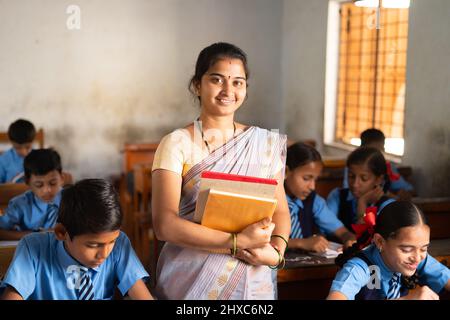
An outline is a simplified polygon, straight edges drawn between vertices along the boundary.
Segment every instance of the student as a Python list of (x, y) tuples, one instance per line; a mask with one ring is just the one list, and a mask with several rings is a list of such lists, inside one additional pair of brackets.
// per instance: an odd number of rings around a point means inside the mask
[[(409, 183), (400, 175), (396, 166), (394, 162), (390, 161), (386, 161), (387, 168), (387, 172), (390, 180), (389, 192), (395, 195), (399, 198), (409, 198), (413, 195), (414, 191), (413, 186)], [(366, 130), (362, 132), (360, 136), (361, 140), (361, 146), (374, 147), (384, 153), (385, 137), (383, 132), (377, 129), (372, 128)], [(348, 168), (346, 167), (344, 171), (344, 178), (343, 187), (346, 188), (348, 187)]]
[(24, 159), (31, 150), (32, 149), (32, 145), (36, 135), (36, 130), (34, 126), (29, 120), (19, 119), (9, 125), (8, 132), (8, 137), (12, 145), (12, 148), (0, 155), (0, 183), (12, 183), (23, 182), (23, 176), (24, 172), (23, 165)]
[(364, 232), (366, 237), (373, 237), (373, 243), (361, 251), (358, 242), (346, 251), (336, 259), (336, 263), (342, 267), (332, 283), (328, 299), (351, 299), (374, 300), (392, 299), (437, 300), (442, 289), (450, 290), (450, 270), (432, 257), (427, 252), (430, 240), (430, 229), (422, 212), (412, 203), (408, 201), (396, 201), (385, 206), (377, 217), (375, 227)]
[(356, 240), (354, 236), (343, 224), (334, 213), (329, 210), (324, 199), (315, 193), (315, 183), (320, 174), (323, 167), (321, 156), (316, 149), (308, 145), (299, 142), (288, 147), (287, 152), (285, 185), (286, 195), (290, 211), (291, 219), (291, 232), (289, 242), (289, 247), (301, 249), (308, 251), (319, 252), (324, 252), (328, 247), (328, 242), (326, 238), (320, 235), (313, 235), (314, 225), (317, 225), (326, 235), (333, 235), (337, 238), (347, 247), (353, 244)]
[[(178, 129), (163, 138), (156, 152), (152, 170), (152, 209), (154, 230), (158, 239), (167, 241), (158, 258), (156, 295), (161, 299), (274, 299), (270, 266), (274, 268), (282, 266), (284, 253), (290, 228), (290, 219), (283, 184), (286, 144), (286, 136), (257, 127), (234, 122), (235, 113), (246, 99), (248, 75), (247, 56), (240, 48), (228, 43), (215, 43), (203, 49), (198, 57), (190, 88), (200, 102), (200, 114), (198, 119), (184, 128)], [(211, 171), (278, 179), (276, 194), (278, 203), (271, 222), (267, 219), (254, 223), (237, 234), (233, 234), (208, 228), (192, 221), (198, 195), (198, 188), (202, 171)]]
[(61, 160), (59, 155), (54, 149), (37, 149), (30, 152), (24, 160), (25, 180), (30, 189), (24, 193), (10, 200), (4, 215), (0, 217), (0, 239), (7, 240), (18, 240), (25, 235), (31, 232), (44, 230), (53, 228), (56, 222), (61, 196), (61, 190), (63, 183)]
[(341, 220), (348, 230), (353, 231), (352, 224), (361, 223), (367, 209), (374, 206), (377, 207), (378, 213), (385, 205), (396, 200), (388, 198), (385, 191), (389, 188), (389, 179), (387, 175), (386, 162), (383, 155), (378, 149), (371, 147), (359, 147), (350, 154), (347, 160), (347, 166), (349, 169), (349, 188), (335, 188), (329, 195), (327, 199), (327, 204), (330, 210)]
[(55, 232), (37, 233), (25, 236), (19, 243), (14, 257), (3, 282), (7, 286), (1, 298), (6, 299), (51, 300), (91, 300), (112, 299), (116, 285), (123, 296), (127, 295), (133, 299), (153, 299), (142, 279), (147, 279), (148, 275), (134, 252), (126, 235), (120, 231), (122, 214), (117, 194), (110, 182), (100, 179), (84, 179), (63, 190), (60, 212)]

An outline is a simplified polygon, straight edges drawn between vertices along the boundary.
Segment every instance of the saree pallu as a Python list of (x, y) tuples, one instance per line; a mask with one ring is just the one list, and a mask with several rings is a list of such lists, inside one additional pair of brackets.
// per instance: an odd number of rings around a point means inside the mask
[[(155, 294), (159, 299), (181, 299), (198, 300), (202, 299), (221, 300), (274, 299), (274, 291), (271, 275), (271, 269), (266, 266), (253, 266), (245, 263), (229, 255), (212, 253), (205, 251), (181, 247), (167, 242), (161, 252), (157, 267), (157, 283)], [(182, 181), (182, 195), (179, 208), (179, 217), (192, 221), (198, 194), (201, 172), (206, 171), (211, 171), (243, 175), (265, 178), (273, 178), (280, 172), (284, 175), (286, 151), (286, 136), (256, 127), (250, 127), (245, 131), (224, 144), (191, 168), (184, 175)]]

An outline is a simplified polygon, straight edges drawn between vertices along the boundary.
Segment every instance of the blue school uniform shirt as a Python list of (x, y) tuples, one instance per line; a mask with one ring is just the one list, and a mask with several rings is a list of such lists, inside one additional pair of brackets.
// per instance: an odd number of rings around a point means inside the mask
[[(353, 300), (363, 287), (367, 285), (372, 280), (370, 274), (368, 264), (361, 259), (357, 257), (347, 260), (342, 269), (338, 271), (331, 285), (330, 292), (336, 291), (345, 295), (349, 300)], [(434, 292), (439, 293), (444, 287), (450, 279), (450, 270), (428, 254), (426, 258), (419, 263), (417, 270), (419, 277), (419, 284), (429, 286)], [(393, 276), (393, 272), (386, 266), (376, 246), (372, 244), (363, 251), (369, 259), (379, 268), (379, 282), (382, 295), (386, 298), (389, 288), (389, 282)]]
[[(315, 224), (319, 227), (321, 232), (328, 234), (332, 234), (339, 228), (344, 226), (341, 221), (337, 218), (335, 214), (329, 210), (325, 201), (323, 198), (316, 194), (314, 200), (312, 208), (312, 212)], [(299, 210), (304, 208), (303, 201), (293, 196), (286, 195), (287, 200), (289, 208), (291, 220), (291, 231), (290, 238), (303, 238), (302, 229), (299, 219)]]
[[(334, 188), (330, 193), (327, 198), (327, 205), (329, 209), (333, 214), (337, 216), (339, 212), (340, 202), (340, 188)], [(356, 213), (357, 211), (357, 200), (349, 190), (346, 200), (352, 203), (353, 212)], [(390, 198), (382, 203), (379, 207), (377, 213), (378, 213), (388, 204), (395, 201), (396, 200)]]
[[(56, 223), (57, 217), (57, 213), (53, 214), (47, 211), (49, 204), (39, 199), (30, 189), (24, 193), (10, 200), (7, 208), (3, 216), (0, 216), (0, 229), (14, 230), (18, 231), (35, 230), (42, 228), (46, 229), (53, 228)], [(59, 208), (61, 197), (61, 191), (59, 191), (51, 203)]]
[[(393, 162), (390, 161), (391, 169), (394, 174), (399, 175), (398, 179), (393, 181), (392, 179), (390, 182), (389, 191), (396, 192), (402, 189), (407, 191), (411, 191), (413, 190), (413, 186), (409, 183), (400, 175), (396, 166)], [(344, 171), (344, 175), (343, 188), (347, 188), (349, 187), (348, 182), (348, 167), (345, 167)]]
[[(24, 158), (17, 154), (14, 148), (12, 148), (0, 155), (0, 183), (4, 183), (11, 182), (18, 174), (23, 173), (24, 169), (23, 166)], [(24, 182), (23, 178), (22, 178), (14, 182)]]
[[(2, 283), (2, 287), (8, 285), (14, 288), (24, 299), (33, 300), (78, 300), (77, 280), (80, 274), (79, 269), (80, 264), (64, 249), (64, 242), (57, 240), (53, 232), (46, 233), (35, 233), (27, 235), (19, 242), (12, 262)], [(129, 238), (121, 231), (110, 254), (100, 266), (87, 269), (92, 280), (95, 300), (112, 299), (116, 285), (123, 296), (140, 279), (147, 280), (149, 276), (143, 267), (132, 248)]]

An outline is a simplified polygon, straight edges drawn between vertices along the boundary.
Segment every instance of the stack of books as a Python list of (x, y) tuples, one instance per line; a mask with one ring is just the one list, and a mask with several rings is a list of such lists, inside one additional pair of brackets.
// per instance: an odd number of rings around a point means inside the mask
[(278, 180), (206, 171), (201, 176), (200, 188), (193, 220), (198, 223), (213, 229), (220, 230), (225, 232), (236, 233), (241, 231), (249, 225), (268, 217), (271, 218), (275, 210), (277, 203), (275, 195)]

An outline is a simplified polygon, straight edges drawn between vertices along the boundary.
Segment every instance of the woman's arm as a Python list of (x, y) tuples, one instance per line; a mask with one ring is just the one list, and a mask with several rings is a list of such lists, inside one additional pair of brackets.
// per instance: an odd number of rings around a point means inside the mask
[[(288, 242), (291, 229), (291, 223), (288, 204), (287, 203), (285, 191), (284, 186), (283, 176), (281, 170), (276, 176), (278, 183), (276, 190), (277, 207), (276, 208), (272, 220), (275, 225), (272, 235), (279, 235), (283, 237)], [(286, 249), (286, 244), (281, 238), (277, 237), (271, 237), (271, 244), (279, 250), (283, 256)]]
[[(182, 178), (177, 173), (167, 170), (159, 169), (152, 172), (152, 215), (154, 230), (157, 238), (180, 246), (206, 250), (214, 250), (229, 249), (233, 247), (233, 240), (230, 233), (220, 231), (208, 228), (196, 223), (189, 221), (178, 216), (179, 205), (181, 193)], [(238, 234), (237, 239), (237, 247), (241, 249), (261, 247), (270, 241), (270, 236), (274, 227), (268, 218), (251, 225)]]

